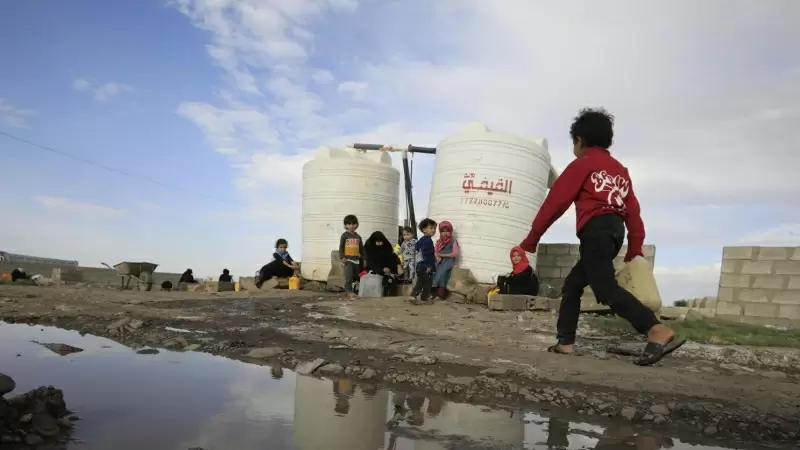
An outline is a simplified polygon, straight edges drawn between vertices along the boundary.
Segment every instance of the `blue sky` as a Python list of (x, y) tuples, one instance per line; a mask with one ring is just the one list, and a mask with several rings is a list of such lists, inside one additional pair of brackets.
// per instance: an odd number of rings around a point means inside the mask
[[(162, 187), (58, 156), (0, 136), (1, 189), (8, 194), (0, 200), (11, 218), (1, 228), (3, 250), (79, 260), (88, 265), (141, 258), (160, 262), (165, 270), (179, 271), (190, 266), (203, 275), (214, 275), (224, 266), (247, 276), (265, 262), (277, 237), (287, 237), (295, 255), (300, 251), (300, 169), (316, 147), (360, 141), (433, 145), (470, 120), (479, 120), (495, 130), (548, 138), (556, 167), (569, 163), (568, 124), (576, 110), (587, 105), (604, 105), (617, 115), (616, 154), (630, 167), (644, 210), (649, 242), (657, 245), (657, 273), (666, 298), (715, 294), (721, 245), (750, 244), (798, 245), (800, 184), (793, 182), (800, 110), (800, 38), (786, 11), (799, 12), (797, 2), (777, 1), (762, 5), (744, 1), (658, 2), (643, 6), (615, 0), (600, 7), (587, 0), (579, 7), (520, 0), (479, 1), (277, 0), (194, 0), (119, 2), (76, 0), (57, 9), (43, 2), (8, 2), (0, 6), (0, 56), (7, 66), (0, 73), (0, 131), (166, 184)], [(426, 209), (432, 159), (417, 160), (415, 197), (419, 210)], [(574, 241), (574, 217), (570, 212), (544, 240), (551, 242)], [(731, 18), (719, 24), (721, 11)]]

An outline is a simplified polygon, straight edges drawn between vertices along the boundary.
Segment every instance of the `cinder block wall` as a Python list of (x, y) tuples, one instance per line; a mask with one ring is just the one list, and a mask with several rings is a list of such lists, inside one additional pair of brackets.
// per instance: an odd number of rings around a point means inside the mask
[[(64, 266), (60, 265), (38, 264), (0, 263), (0, 273), (9, 272), (13, 271), (16, 267), (23, 267), (28, 275), (40, 274), (46, 277), (51, 277), (54, 268), (62, 268), (62, 280), (70, 282), (111, 283), (120, 283), (120, 277), (113, 271), (107, 268)], [(153, 277), (154, 283), (159, 284), (167, 279), (176, 284), (181, 274), (171, 273), (155, 272)]]
[(752, 323), (783, 325), (793, 325), (800, 324), (800, 247), (776, 247), (735, 246), (723, 248), (720, 281), (718, 293), (717, 317)]
[[(556, 243), (554, 244), (540, 244), (537, 249), (537, 259), (536, 263), (537, 273), (541, 283), (545, 283), (550, 285), (560, 291), (563, 287), (564, 280), (572, 268), (579, 258), (579, 244), (570, 244)], [(646, 260), (650, 263), (651, 267), (654, 266), (656, 247), (652, 245), (645, 245), (643, 248), (643, 253)], [(616, 267), (620, 267), (623, 263), (623, 259), (627, 250), (627, 246), (623, 246), (614, 262)], [(583, 299), (594, 300), (594, 296), (590, 288), (587, 287), (584, 293)]]

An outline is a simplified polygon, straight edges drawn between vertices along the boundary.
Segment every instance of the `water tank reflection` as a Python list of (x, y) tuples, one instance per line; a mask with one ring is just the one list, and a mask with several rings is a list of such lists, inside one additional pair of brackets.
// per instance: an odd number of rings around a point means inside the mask
[(297, 375), (295, 393), (294, 438), (295, 447), (299, 450), (378, 450), (383, 448), (387, 405), (389, 399), (387, 390), (377, 390), (368, 393), (348, 379), (336, 381)]

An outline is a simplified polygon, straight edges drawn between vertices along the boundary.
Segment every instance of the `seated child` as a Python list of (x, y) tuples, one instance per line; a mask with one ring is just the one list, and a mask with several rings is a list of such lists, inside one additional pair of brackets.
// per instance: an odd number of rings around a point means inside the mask
[(431, 219), (427, 218), (420, 221), (419, 228), (423, 235), (415, 244), (415, 252), (418, 256), (415, 268), (416, 274), (416, 281), (412, 290), (409, 301), (413, 304), (418, 305), (428, 302), (432, 286), (432, 281), (436, 267), (436, 262), (435, 247), (432, 238), (436, 231), (436, 222)]
[(282, 238), (277, 240), (275, 246), (276, 250), (273, 254), (273, 260), (265, 265), (260, 269), (256, 286), (260, 289), (266, 282), (268, 288), (275, 288), (278, 284), (278, 278), (288, 278), (299, 271), (299, 265), (292, 259), (287, 250), (288, 246), (288, 241)]
[(415, 272), (415, 266), (417, 253), (415, 247), (417, 241), (414, 237), (414, 230), (410, 227), (404, 227), (402, 231), (402, 236), (403, 240), (400, 245), (401, 258), (403, 266), (404, 280), (409, 282), (414, 278)]
[(510, 256), (513, 269), (511, 273), (507, 275), (498, 277), (497, 286), (500, 294), (530, 295), (534, 296), (538, 295), (539, 287), (539, 280), (533, 269), (530, 265), (525, 251), (520, 246), (516, 246), (511, 249)]
[(451, 223), (447, 221), (442, 221), (439, 225), (439, 232), (440, 236), (435, 246), (436, 264), (435, 274), (432, 285), (435, 290), (435, 297), (443, 299), (447, 297), (447, 287), (452, 271), (455, 266), (459, 251), (459, 247), (457, 242), (453, 236), (453, 227)]
[(389, 296), (397, 281), (396, 277), (398, 269), (399, 263), (398, 257), (393, 251), (391, 244), (382, 232), (376, 230), (367, 240), (364, 245), (365, 255), (366, 253), (365, 263), (367, 271), (383, 276), (383, 296)]

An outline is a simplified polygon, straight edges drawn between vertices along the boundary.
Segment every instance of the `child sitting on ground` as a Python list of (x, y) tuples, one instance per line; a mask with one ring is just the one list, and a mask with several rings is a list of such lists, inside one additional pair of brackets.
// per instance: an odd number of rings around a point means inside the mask
[(432, 285), (435, 290), (434, 298), (446, 299), (447, 295), (447, 285), (456, 262), (459, 252), (458, 242), (453, 238), (453, 227), (451, 223), (447, 221), (442, 221), (439, 225), (439, 232), (440, 236), (435, 246), (436, 267)]
[(511, 249), (510, 256), (512, 267), (512, 273), (497, 278), (497, 287), (500, 294), (529, 295), (534, 296), (538, 295), (539, 287), (539, 280), (530, 264), (525, 252), (520, 246), (516, 246)]
[(344, 273), (344, 288), (349, 297), (355, 296), (355, 285), (358, 279), (362, 264), (364, 255), (363, 242), (361, 237), (356, 231), (359, 225), (356, 215), (346, 215), (343, 221), (346, 232), (341, 235), (339, 249), (339, 254)]
[(273, 260), (265, 265), (260, 269), (256, 285), (259, 289), (263, 286), (270, 288), (278, 287), (278, 278), (288, 278), (299, 272), (299, 266), (291, 257), (288, 252), (288, 243), (286, 239), (281, 238), (276, 241), (275, 248), (273, 255)]
[(435, 234), (437, 223), (431, 219), (427, 218), (420, 221), (419, 228), (423, 235), (415, 244), (415, 251), (418, 256), (415, 269), (416, 273), (416, 280), (409, 301), (413, 304), (417, 305), (425, 303), (429, 301), (432, 285), (432, 279), (436, 266), (435, 246), (431, 237)]
[(414, 230), (410, 227), (403, 227), (402, 234), (403, 241), (400, 245), (401, 255), (403, 266), (404, 279), (408, 282), (412, 281), (415, 273), (416, 257), (417, 253), (415, 247), (417, 241), (414, 237)]

